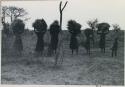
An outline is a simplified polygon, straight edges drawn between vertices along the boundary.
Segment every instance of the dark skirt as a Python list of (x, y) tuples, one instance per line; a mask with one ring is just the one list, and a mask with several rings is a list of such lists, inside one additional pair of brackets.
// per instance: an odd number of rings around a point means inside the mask
[(74, 50), (72, 49), (78, 49), (78, 43), (77, 38), (71, 38), (70, 43), (70, 49)]
[(39, 39), (38, 40), (36, 46), (35, 51), (40, 52), (42, 52), (44, 49), (44, 41)]
[(51, 48), (52, 50), (56, 50), (58, 45), (58, 38), (56, 36), (55, 38), (51, 38)]
[(21, 37), (16, 37), (15, 40), (14, 45), (14, 49), (17, 51), (22, 51), (23, 49), (23, 45)]
[(87, 48), (87, 50), (90, 49), (90, 39), (87, 39), (84, 46), (86, 50)]
[(105, 48), (105, 40), (100, 40), (99, 45), (99, 46), (101, 49)]

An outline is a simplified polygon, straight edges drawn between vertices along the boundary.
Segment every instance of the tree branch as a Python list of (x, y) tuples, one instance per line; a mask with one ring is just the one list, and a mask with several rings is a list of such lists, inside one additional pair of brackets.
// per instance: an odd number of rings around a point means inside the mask
[(59, 7), (59, 10), (61, 14), (61, 10), (62, 2), (61, 0)]
[(61, 11), (63, 11), (66, 6), (68, 2), (67, 0), (64, 6)]

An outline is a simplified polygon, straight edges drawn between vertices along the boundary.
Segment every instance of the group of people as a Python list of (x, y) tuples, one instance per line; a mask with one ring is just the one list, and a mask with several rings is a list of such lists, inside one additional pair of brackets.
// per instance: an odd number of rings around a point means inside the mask
[[(69, 22), (68, 20), (68, 24), (67, 26), (69, 27), (67, 27), (70, 34), (70, 46), (69, 46), (72, 52), (72, 54), (74, 53), (74, 49), (78, 55), (79, 43), (78, 45), (77, 35), (81, 33), (81, 25), (75, 21), (74, 20), (70, 20)], [(33, 25), (36, 35), (37, 33), (38, 40), (37, 45), (38, 43), (40, 44), (36, 46), (36, 52), (38, 49), (43, 50), (42, 46), (43, 47), (44, 47), (43, 44), (44, 44), (43, 37), (44, 34), (47, 29), (47, 25), (45, 21), (44, 20), (44, 19), (40, 20), (38, 20), (36, 20)], [(60, 31), (60, 27), (58, 22), (57, 20), (53, 22), (50, 26), (50, 27), (49, 31), (51, 36), (50, 49), (56, 52), (56, 50), (58, 47), (58, 38), (59, 40), (58, 36)], [(99, 46), (101, 50), (101, 51), (105, 53), (106, 36), (109, 32), (110, 25), (107, 23), (101, 23), (97, 25), (97, 34), (100, 35)], [(86, 37), (85, 45), (84, 46), (88, 54), (90, 55), (91, 42), (93, 42), (94, 45), (94, 32), (96, 32), (92, 29), (88, 28), (84, 30), (84, 33)], [(112, 48), (111, 47), (112, 53), (112, 58), (114, 55), (117, 56), (118, 42), (118, 38), (117, 36), (114, 40)], [(35, 24), (36, 22), (36, 25), (40, 25), (42, 26), (40, 27), (35, 27)], [(41, 21), (45, 22), (43, 24), (44, 25), (40, 24), (40, 21), (42, 22), (41, 23), (43, 22)], [(43, 36), (38, 36), (38, 32), (41, 33), (39, 34)], [(42, 41), (41, 42), (41, 43), (38, 42)], [(38, 22), (38, 21), (39, 21), (39, 24)], [(42, 28), (43, 26), (43, 30)], [(39, 30), (40, 28), (40, 32)], [(36, 31), (37, 29), (38, 31)], [(39, 39), (40, 38), (42, 39)]]
[[(44, 39), (43, 39), (45, 32), (46, 34), (47, 29), (47, 25), (44, 19), (39, 19), (35, 20), (35, 21), (32, 26), (34, 27), (34, 32), (36, 33), (37, 37), (37, 42), (35, 50), (36, 52), (42, 54), (42, 53), (44, 49)], [(70, 46), (69, 46), (72, 51), (72, 55), (75, 49), (77, 54), (78, 54), (78, 49), (79, 45), (76, 36), (77, 38), (77, 35), (81, 33), (81, 25), (75, 21), (74, 20), (70, 20), (69, 22), (68, 20), (68, 26), (67, 24), (68, 28), (67, 26), (69, 32), (71, 36), (70, 41)], [(14, 49), (20, 50), (20, 53), (23, 49), (23, 45), (22, 42), (21, 35), (24, 31), (25, 25), (22, 20), (18, 19), (16, 19), (16, 21), (15, 19), (11, 25), (12, 30), (13, 28), (13, 32), (16, 38), (15, 41), (15, 46), (16, 48)], [(50, 32), (51, 39), (50, 43), (49, 48), (52, 52), (53, 50), (56, 55), (56, 51), (58, 47), (59, 32), (61, 31), (60, 26), (57, 20), (53, 22), (50, 26), (49, 32)], [(109, 32), (110, 25), (107, 23), (99, 23), (97, 26), (97, 34), (100, 35), (99, 47), (100, 47), (102, 52), (105, 52), (105, 46), (106, 36)], [(86, 37), (86, 40), (84, 46), (87, 51), (87, 52), (90, 56), (91, 41), (92, 41), (94, 45), (94, 32), (96, 31), (92, 30), (94, 29), (88, 28), (84, 30), (84, 33)], [(112, 52), (112, 56), (117, 56), (118, 40), (118, 38), (116, 37), (113, 44), (112, 49), (111, 47)], [(6, 28), (4, 23), (3, 22), (4, 27), (3, 28)], [(7, 29), (3, 29), (5, 30)]]

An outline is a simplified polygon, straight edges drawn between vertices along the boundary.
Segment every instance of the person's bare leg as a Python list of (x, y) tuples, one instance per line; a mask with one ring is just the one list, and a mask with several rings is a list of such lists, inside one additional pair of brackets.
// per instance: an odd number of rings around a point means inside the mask
[(78, 56), (78, 49), (76, 49), (76, 53)]
[(72, 56), (73, 54), (73, 49), (72, 51)]
[(112, 49), (112, 51), (112, 58), (114, 53)]

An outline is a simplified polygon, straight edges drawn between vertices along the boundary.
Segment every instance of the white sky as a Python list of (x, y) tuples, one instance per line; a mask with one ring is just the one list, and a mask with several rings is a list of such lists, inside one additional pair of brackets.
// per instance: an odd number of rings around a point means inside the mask
[[(89, 20), (92, 20), (96, 18), (98, 18), (99, 22), (107, 22), (111, 24), (109, 25), (115, 24), (119, 24), (121, 28), (125, 30), (125, 0), (68, 0), (68, 3), (65, 9), (64, 8), (63, 17), (63, 29), (66, 29), (67, 27), (67, 21), (71, 19), (75, 20), (82, 25), (82, 29), (84, 29), (88, 27), (89, 26), (85, 23)], [(31, 17), (31, 19), (25, 22), (27, 27), (31, 29), (33, 29), (32, 27), (32, 23), (38, 18), (44, 18), (48, 25), (48, 29), (50, 25), (54, 20), (59, 20), (59, 6), (60, 0), (51, 0), (37, 1), (33, 0), (35, 1), (2, 1), (2, 6), (6, 6), (4, 5), (11, 6), (15, 6), (24, 8), (28, 13), (27, 17)], [(65, 0), (61, 0), (63, 1), (64, 4), (65, 2)]]

